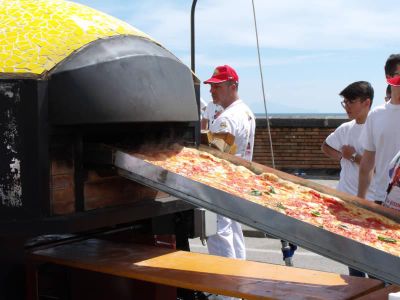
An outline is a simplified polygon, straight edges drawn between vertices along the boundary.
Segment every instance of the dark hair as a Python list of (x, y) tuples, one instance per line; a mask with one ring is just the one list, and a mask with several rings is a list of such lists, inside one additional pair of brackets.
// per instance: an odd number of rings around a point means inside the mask
[(386, 95), (391, 95), (391, 85), (387, 85), (386, 91)]
[(397, 67), (400, 63), (400, 54), (391, 54), (387, 60), (385, 64), (385, 75), (394, 76), (394, 74), (396, 71)]
[(370, 83), (366, 81), (359, 81), (352, 83), (349, 85), (338, 94), (348, 100), (354, 100), (358, 98), (359, 98), (363, 101), (370, 99), (370, 108), (371, 106), (373, 101), (374, 95), (374, 90)]

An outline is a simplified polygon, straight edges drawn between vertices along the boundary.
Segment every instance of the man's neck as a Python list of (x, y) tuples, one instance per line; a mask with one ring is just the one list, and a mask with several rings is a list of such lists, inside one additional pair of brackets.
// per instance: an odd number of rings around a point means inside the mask
[(359, 124), (364, 124), (366, 121), (368, 114), (361, 116), (355, 119), (356, 123)]
[(222, 107), (225, 109), (231, 105), (232, 104), (239, 99), (238, 97), (236, 98), (234, 98), (230, 100), (225, 103), (226, 106)]
[(396, 87), (392, 86), (392, 97), (390, 101), (391, 104), (395, 105), (399, 105), (400, 103), (400, 88), (398, 87)]
[(391, 104), (396, 105), (400, 105), (400, 97), (396, 98), (392, 98), (390, 101)]

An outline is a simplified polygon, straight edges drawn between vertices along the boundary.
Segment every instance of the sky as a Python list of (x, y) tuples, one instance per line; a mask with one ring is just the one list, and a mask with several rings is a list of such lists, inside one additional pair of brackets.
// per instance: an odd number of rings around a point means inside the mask
[[(254, 0), (260, 48), (261, 65), (268, 113), (344, 113), (340, 104), (341, 98), (338, 94), (350, 83), (362, 80), (369, 81), (375, 89), (374, 106), (383, 104), (386, 86), (383, 67), (388, 56), (393, 53), (400, 53), (400, 1), (393, 0)], [(253, 15), (252, 0), (198, 0), (195, 13), (196, 51), (196, 73), (201, 80), (208, 80), (216, 66), (226, 64), (234, 67), (239, 76), (239, 95), (255, 113), (265, 113)], [(190, 67), (190, 15), (193, 0), (76, 0), (74, 1), (99, 10), (125, 21), (148, 34), (177, 56), (182, 61)], [(205, 101), (210, 101), (209, 85), (201, 85), (201, 96)]]

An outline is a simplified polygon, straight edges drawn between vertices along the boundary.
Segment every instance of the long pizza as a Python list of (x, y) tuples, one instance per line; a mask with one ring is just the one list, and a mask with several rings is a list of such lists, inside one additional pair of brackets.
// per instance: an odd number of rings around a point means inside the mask
[(333, 196), (328, 195), (307, 187), (282, 179), (271, 173), (256, 174), (245, 167), (236, 165), (226, 160), (218, 158), (206, 152), (191, 148), (177, 147), (171, 149), (161, 150), (147, 150), (134, 155), (150, 163), (215, 188), (267, 207), (278, 212), (371, 246), (400, 257), (400, 224), (381, 215), (362, 208)]

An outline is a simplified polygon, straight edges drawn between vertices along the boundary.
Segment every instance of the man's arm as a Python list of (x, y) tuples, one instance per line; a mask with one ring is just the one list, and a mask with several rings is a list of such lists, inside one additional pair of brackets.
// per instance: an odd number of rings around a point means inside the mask
[(373, 174), (373, 172), (375, 164), (375, 151), (371, 151), (365, 150), (362, 156), (359, 169), (359, 176), (358, 193), (358, 197), (363, 198), (365, 198), (367, 190), (368, 190)]
[(204, 118), (202, 119), (201, 120), (201, 130), (204, 130), (208, 129), (209, 120), (205, 118)]
[(340, 161), (340, 160), (342, 157), (342, 153), (339, 151), (338, 151), (327, 144), (326, 141), (324, 141), (321, 147), (322, 152), (329, 157), (336, 160)]

